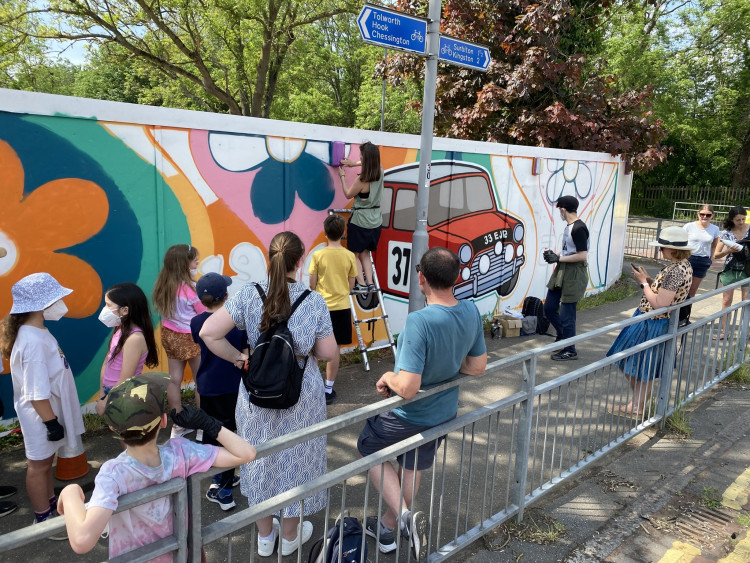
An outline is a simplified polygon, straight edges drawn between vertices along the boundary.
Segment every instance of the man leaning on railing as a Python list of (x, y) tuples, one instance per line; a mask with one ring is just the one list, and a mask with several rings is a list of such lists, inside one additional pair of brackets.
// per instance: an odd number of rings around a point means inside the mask
[[(377, 393), (390, 398), (394, 393), (406, 399), (412, 399), (421, 388), (442, 383), (455, 378), (460, 374), (481, 375), (486, 368), (487, 356), (480, 314), (471, 300), (458, 301), (451, 290), (459, 272), (459, 258), (447, 248), (435, 247), (425, 253), (416, 268), (421, 292), (425, 295), (428, 306), (408, 315), (405, 326), (399, 337), (394, 371), (385, 373), (376, 384)], [(369, 469), (370, 478), (388, 507), (380, 519), (374, 516), (367, 518), (365, 528), (367, 535), (377, 538), (380, 551), (386, 553), (397, 548), (394, 531), (398, 523), (400, 532), (409, 536), (412, 549), (418, 562), (427, 555), (427, 518), (423, 513), (410, 511), (419, 486), (421, 472), (432, 465), (435, 451), (442, 440), (435, 440), (396, 458), (402, 470), (398, 475), (390, 462)], [(459, 389), (455, 387), (445, 391), (381, 414), (367, 420), (358, 440), (359, 454), (366, 456), (454, 418), (457, 414)]]

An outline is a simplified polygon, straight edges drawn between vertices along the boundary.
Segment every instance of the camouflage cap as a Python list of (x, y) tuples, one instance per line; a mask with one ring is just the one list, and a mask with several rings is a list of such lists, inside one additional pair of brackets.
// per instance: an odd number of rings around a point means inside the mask
[(114, 432), (122, 439), (137, 439), (146, 435), (158, 425), (165, 410), (166, 391), (169, 381), (169, 375), (161, 372), (153, 372), (132, 377), (113, 388), (109, 393), (103, 416)]

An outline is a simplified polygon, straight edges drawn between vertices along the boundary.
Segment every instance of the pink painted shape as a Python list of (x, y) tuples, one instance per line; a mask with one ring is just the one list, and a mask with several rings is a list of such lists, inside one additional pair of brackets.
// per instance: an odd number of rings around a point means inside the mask
[[(282, 223), (270, 225), (263, 223), (254, 215), (250, 201), (250, 190), (254, 177), (261, 168), (252, 171), (238, 172), (228, 171), (217, 164), (211, 154), (208, 141), (209, 130), (191, 130), (189, 138), (193, 159), (198, 171), (212, 190), (254, 233), (267, 249), (273, 236), (284, 230), (292, 230), (300, 237), (308, 250), (322, 231), (322, 222), (328, 214), (328, 210), (315, 211), (307, 207), (295, 194), (295, 204), (289, 219)], [(336, 193), (331, 208), (342, 208), (347, 206), (348, 202), (341, 189), (337, 169), (330, 166), (330, 173)], [(347, 168), (347, 181), (352, 182), (356, 173), (354, 169)], [(353, 154), (359, 150), (353, 148)]]

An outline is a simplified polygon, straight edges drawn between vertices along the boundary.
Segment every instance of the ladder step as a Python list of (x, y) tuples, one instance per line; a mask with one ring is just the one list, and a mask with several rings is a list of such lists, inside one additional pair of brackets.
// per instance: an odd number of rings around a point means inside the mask
[(389, 343), (383, 343), (385, 344), (381, 344), (367, 348), (366, 347), (366, 351), (379, 350), (377, 349), (389, 348), (393, 345)]
[(365, 323), (380, 320), (387, 319), (389, 315), (381, 315), (383, 316), (378, 316), (361, 319), (356, 319), (352, 321), (356, 324)]

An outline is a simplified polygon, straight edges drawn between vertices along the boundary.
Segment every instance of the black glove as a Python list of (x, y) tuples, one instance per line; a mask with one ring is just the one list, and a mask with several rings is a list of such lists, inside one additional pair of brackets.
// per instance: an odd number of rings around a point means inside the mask
[(205, 437), (212, 441), (216, 441), (222, 426), (221, 422), (200, 409), (187, 405), (182, 404), (182, 412), (177, 413), (176, 409), (172, 409), (170, 415), (174, 423), (185, 428), (203, 430)]
[(551, 264), (559, 262), (559, 258), (561, 257), (551, 250), (548, 249), (543, 252), (543, 259), (549, 264)]
[(58, 441), (64, 438), (65, 434), (64, 428), (58, 421), (57, 416), (56, 418), (43, 422), (47, 428), (47, 440), (53, 442)]

